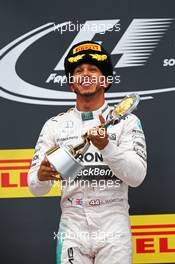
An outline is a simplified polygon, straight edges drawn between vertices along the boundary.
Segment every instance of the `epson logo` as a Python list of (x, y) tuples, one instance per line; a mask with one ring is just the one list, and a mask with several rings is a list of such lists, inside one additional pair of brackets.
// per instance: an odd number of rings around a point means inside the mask
[[(129, 24), (126, 30), (122, 34), (123, 34), (117, 42), (116, 39), (117, 34), (121, 33), (122, 29), (120, 19), (104, 20), (88, 20), (82, 25), (74, 38), (66, 47), (61, 57), (58, 57), (57, 62), (53, 62), (53, 66), (48, 76), (46, 76), (42, 83), (37, 84), (33, 81), (28, 81), (24, 78), (22, 73), (16, 71), (16, 66), (20, 59), (25, 66), (25, 52), (29, 50), (29, 48), (46, 37), (49, 37), (52, 32), (56, 35), (58, 40), (58, 30), (62, 30), (69, 25), (72, 24), (70, 21), (55, 25), (55, 23), (48, 23), (32, 30), (29, 32), (19, 37), (7, 45), (0, 50), (0, 72), (3, 73), (0, 77), (0, 96), (7, 99), (19, 102), (35, 104), (50, 105), (75, 105), (75, 97), (74, 93), (63, 89), (64, 87), (58, 85), (65, 80), (64, 71), (64, 59), (71, 46), (81, 41), (88, 40), (94, 40), (103, 44), (105, 41), (105, 32), (111, 35), (111, 41), (113, 45), (111, 52), (112, 59), (114, 60), (114, 69), (118, 84), (122, 84), (119, 71), (127, 67), (133, 68), (144, 67), (156, 49), (160, 41), (168, 29), (175, 20), (171, 18), (139, 19), (133, 19)], [(136, 90), (142, 99), (153, 99), (152, 94), (175, 91), (174, 87), (157, 89), (155, 86), (154, 89), (146, 90)], [(120, 88), (116, 87), (118, 92), (110, 92), (106, 93), (106, 101), (109, 103), (115, 103), (127, 94), (131, 92), (137, 92), (134, 90), (128, 90), (120, 92)], [(58, 84), (56, 89), (51, 89), (50, 85), (54, 83)], [(103, 41), (99, 40), (98, 34), (103, 34)], [(59, 38), (58, 48), (62, 47), (61, 38)], [(30, 55), (33, 61), (37, 60), (32, 53)], [(90, 28), (91, 30), (85, 32), (85, 28)], [(52, 78), (53, 82), (49, 83)], [(134, 74), (137, 76), (138, 72)], [(53, 40), (53, 34), (52, 35), (52, 42)]]

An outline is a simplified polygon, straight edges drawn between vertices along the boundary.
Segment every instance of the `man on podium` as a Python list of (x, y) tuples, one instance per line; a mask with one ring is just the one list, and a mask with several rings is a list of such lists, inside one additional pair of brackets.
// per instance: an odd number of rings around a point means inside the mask
[[(57, 246), (57, 264), (75, 263), (98, 264), (132, 264), (132, 249), (131, 230), (129, 218), (128, 190), (128, 186), (135, 187), (139, 186), (142, 182), (146, 174), (146, 147), (144, 135), (140, 121), (135, 115), (131, 114), (117, 124), (109, 127), (101, 132), (101, 126), (105, 121), (110, 112), (110, 107), (105, 100), (105, 93), (110, 87), (113, 76), (113, 69), (110, 56), (100, 44), (90, 41), (84, 41), (73, 46), (69, 52), (65, 59), (65, 73), (67, 77), (71, 91), (76, 94), (76, 106), (68, 111), (51, 118), (44, 125), (36, 145), (35, 153), (28, 176), (28, 182), (30, 190), (34, 195), (40, 195), (48, 193), (55, 181), (63, 181), (62, 177), (53, 168), (45, 157), (47, 151), (54, 146), (62, 143), (66, 146), (78, 144), (84, 131), (88, 131), (88, 137), (91, 143), (87, 152), (81, 157), (84, 167), (77, 175), (74, 181), (68, 184), (62, 184), (62, 189), (61, 206), (62, 212), (59, 229), (59, 238)], [(82, 181), (86, 181), (82, 187)]]

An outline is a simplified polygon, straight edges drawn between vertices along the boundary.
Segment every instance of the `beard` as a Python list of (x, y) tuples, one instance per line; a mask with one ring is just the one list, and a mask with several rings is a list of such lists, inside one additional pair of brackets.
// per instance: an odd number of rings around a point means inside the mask
[(97, 89), (96, 91), (92, 91), (91, 93), (91, 91), (83, 93), (84, 92), (77, 91), (73, 91), (76, 92), (74, 93), (83, 97), (91, 97), (97, 94), (98, 93)]

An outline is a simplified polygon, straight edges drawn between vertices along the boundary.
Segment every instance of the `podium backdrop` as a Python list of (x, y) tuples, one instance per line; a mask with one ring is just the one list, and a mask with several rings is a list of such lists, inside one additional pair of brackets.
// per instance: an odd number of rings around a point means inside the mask
[(45, 197), (34, 198), (29, 192), (27, 186), (27, 172), (30, 166), (34, 147), (43, 124), (49, 118), (67, 110), (75, 104), (75, 97), (66, 84), (63, 66), (64, 57), (70, 46), (77, 42), (85, 40), (99, 41), (111, 54), (114, 67), (114, 83), (106, 95), (106, 99), (110, 105), (117, 102), (129, 92), (138, 92), (142, 99), (136, 113), (141, 120), (146, 138), (148, 154), (148, 171), (146, 179), (140, 187), (129, 190), (130, 209), (134, 249), (133, 263), (175, 263), (175, 139), (174, 105), (175, 97), (175, 1), (151, 0), (108, 0), (83, 2), (79, 0), (75, 1), (22, 1), (2, 0), (0, 7), (0, 111), (1, 115), (0, 136), (0, 203), (1, 207), (0, 228), (1, 237), (0, 242), (0, 263), (7, 264), (46, 264), (55, 263), (56, 236), (60, 215), (59, 197), (60, 193), (59, 186), (55, 188)]

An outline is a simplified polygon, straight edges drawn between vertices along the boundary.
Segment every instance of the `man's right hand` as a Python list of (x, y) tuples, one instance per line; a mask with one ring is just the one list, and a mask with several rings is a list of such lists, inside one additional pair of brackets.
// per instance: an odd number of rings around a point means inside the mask
[(58, 172), (53, 168), (51, 166), (49, 162), (45, 159), (41, 162), (40, 167), (38, 171), (38, 179), (41, 181), (56, 180), (56, 181), (60, 180), (60, 176)]

